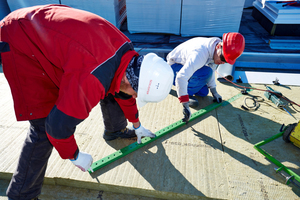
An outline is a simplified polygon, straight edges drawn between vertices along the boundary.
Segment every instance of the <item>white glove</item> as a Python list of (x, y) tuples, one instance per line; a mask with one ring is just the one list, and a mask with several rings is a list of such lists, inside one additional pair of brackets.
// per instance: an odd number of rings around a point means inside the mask
[(190, 119), (191, 115), (191, 112), (189, 106), (189, 102), (184, 102), (186, 103), (182, 103), (183, 107), (183, 110), (184, 118), (181, 120), (187, 124)]
[(75, 160), (71, 160), (70, 158), (70, 160), (73, 164), (79, 168), (84, 172), (88, 170), (91, 166), (93, 162), (93, 159), (91, 155), (83, 152), (79, 152), (77, 158)]
[(214, 102), (215, 101), (219, 103), (223, 102), (222, 101), (222, 96), (220, 96), (216, 90), (216, 88), (210, 88), (210, 92), (211, 92), (214, 98)]
[(140, 124), (141, 125), (137, 128), (132, 127), (135, 129), (135, 132), (137, 136), (137, 143), (140, 144), (141, 142), (141, 138), (144, 137), (148, 137), (153, 138), (157, 136), (150, 131), (151, 130), (146, 129)]

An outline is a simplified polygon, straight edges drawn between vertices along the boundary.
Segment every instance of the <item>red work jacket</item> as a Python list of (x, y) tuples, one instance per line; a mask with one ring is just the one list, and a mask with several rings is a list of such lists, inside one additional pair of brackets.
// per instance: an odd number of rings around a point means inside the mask
[[(0, 22), (1, 28), (1, 35), (0, 40), (8, 43), (10, 48), (9, 52), (2, 53), (3, 71), (10, 85), (14, 103), (15, 112), (17, 120), (29, 120), (47, 117), (46, 124), (46, 131), (51, 142), (59, 152), (62, 158), (71, 158), (78, 148), (73, 135), (76, 125), (88, 117), (90, 111), (95, 106), (109, 93), (118, 93), (122, 77), (131, 59), (137, 55), (130, 40), (112, 24), (95, 14), (61, 5), (47, 5), (30, 7), (17, 10), (11, 13)], [(139, 121), (135, 98), (127, 100), (116, 99), (130, 123)]]

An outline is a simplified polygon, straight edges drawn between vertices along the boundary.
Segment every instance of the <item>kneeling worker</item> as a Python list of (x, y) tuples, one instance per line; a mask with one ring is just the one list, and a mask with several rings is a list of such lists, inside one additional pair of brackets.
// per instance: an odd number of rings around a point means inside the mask
[(175, 77), (173, 84), (176, 86), (177, 93), (180, 103), (182, 103), (184, 116), (183, 121), (188, 122), (191, 116), (190, 107), (197, 107), (199, 103), (193, 96), (199, 96), (203, 97), (208, 95), (209, 89), (215, 99), (218, 103), (222, 102), (222, 97), (217, 93), (214, 72), (220, 64), (228, 63), (233, 65), (238, 57), (243, 53), (245, 46), (245, 38), (239, 33), (234, 33), (230, 32), (228, 33), (224, 33), (222, 40), (217, 37), (206, 38), (204, 37), (199, 37), (193, 38), (179, 45), (167, 55), (167, 62), (172, 67)]

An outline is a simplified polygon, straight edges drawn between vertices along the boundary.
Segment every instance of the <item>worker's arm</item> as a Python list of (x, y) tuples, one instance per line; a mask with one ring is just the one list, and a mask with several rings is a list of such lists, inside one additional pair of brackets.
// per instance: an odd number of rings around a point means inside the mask
[(188, 82), (189, 80), (196, 71), (204, 66), (208, 58), (208, 55), (204, 54), (196, 53), (196, 52), (192, 54), (190, 54), (182, 68), (180, 70), (177, 74), (175, 80), (175, 82), (178, 98), (181, 104), (182, 103), (187, 102), (189, 101), (188, 90)]
[(219, 103), (223, 102), (222, 101), (222, 96), (220, 95), (219, 94), (216, 89), (215, 74), (213, 73), (211, 77), (207, 83), (207, 85), (210, 89), (210, 91), (212, 94), (214, 98), (214, 102), (215, 101)]
[(52, 144), (56, 149), (61, 157), (61, 158), (66, 159), (73, 159), (77, 157), (79, 150), (77, 145), (73, 134), (74, 134), (76, 127), (76, 125), (82, 121), (84, 121), (67, 115), (61, 111), (55, 106), (54, 107), (51, 111), (46, 120), (46, 125), (45, 123), (47, 135), (49, 139)]
[(46, 132), (49, 140), (58, 152), (62, 159), (70, 159), (73, 164), (78, 167), (83, 171), (87, 171), (90, 167), (93, 161), (92, 156), (89, 154), (82, 152), (80, 152), (74, 137), (75, 128), (82, 120), (69, 116), (62, 112), (55, 106), (51, 111), (46, 120)]
[(141, 141), (141, 138), (144, 137), (149, 137), (153, 138), (156, 136), (151, 131), (143, 127), (140, 122), (138, 116), (138, 111), (136, 103), (136, 99), (132, 98), (133, 97), (124, 93), (121, 92), (115, 95), (115, 99), (118, 103), (123, 111), (125, 116), (129, 121), (133, 123), (133, 129), (134, 129), (137, 136), (137, 141), (140, 145)]
[(216, 91), (216, 87), (212, 88), (210, 88), (210, 92), (211, 92), (214, 98), (214, 102), (215, 101), (219, 103), (223, 102), (222, 101), (222, 96), (218, 94), (217, 89)]
[(191, 116), (191, 112), (189, 107), (188, 82), (189, 80), (194, 73), (199, 69), (205, 65), (208, 56), (205, 54), (194, 53), (196, 54), (190, 54), (186, 62), (181, 69), (177, 74), (175, 81), (179, 102), (182, 103), (183, 107), (183, 113), (184, 117), (182, 120), (187, 123), (188, 123), (189, 120)]
[(139, 115), (136, 103), (136, 99), (134, 98), (130, 95), (120, 92), (121, 93), (116, 94), (114, 97), (117, 102), (122, 110), (127, 120), (128, 119), (131, 123), (135, 123), (139, 122)]
[(49, 140), (58, 152), (62, 159), (70, 159), (77, 166), (81, 169), (87, 170), (86, 166), (88, 166), (92, 158), (80, 152), (74, 137), (74, 133), (78, 124), (88, 117), (89, 113), (94, 106), (98, 104), (100, 99), (105, 95), (105, 91), (101, 83), (92, 75), (88, 74), (84, 74), (80, 71), (69, 74), (64, 74), (60, 85), (59, 96), (54, 107), (53, 107), (46, 120), (46, 130)]

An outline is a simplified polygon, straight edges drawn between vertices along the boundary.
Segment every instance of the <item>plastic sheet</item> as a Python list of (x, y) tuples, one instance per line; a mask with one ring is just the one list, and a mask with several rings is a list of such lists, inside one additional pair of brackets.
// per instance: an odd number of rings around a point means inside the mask
[(120, 28), (120, 27), (126, 18), (127, 14), (126, 13), (126, 1), (124, 0), (61, 0), (61, 4), (67, 5), (74, 8), (80, 9), (91, 12), (100, 16), (104, 18), (110, 22), (118, 28)]
[(245, 0), (234, 1), (232, 0), (182, 0), (182, 10), (181, 31), (181, 35), (185, 37), (188, 36), (215, 36), (222, 37), (223, 33), (228, 32), (238, 32), (239, 30)]
[(145, 32), (152, 33), (165, 33), (179, 35), (180, 33), (181, 4), (181, 0), (142, 0), (144, 1), (138, 0), (126, 0), (127, 14), (128, 31), (131, 33), (140, 33)]
[(221, 64), (217, 69), (218, 75), (217, 80), (220, 82), (226, 82), (228, 81), (223, 78), (224, 77), (229, 80), (232, 81), (233, 81), (234, 75), (234, 69), (235, 69), (234, 65), (231, 65), (227, 63), (223, 64)]

